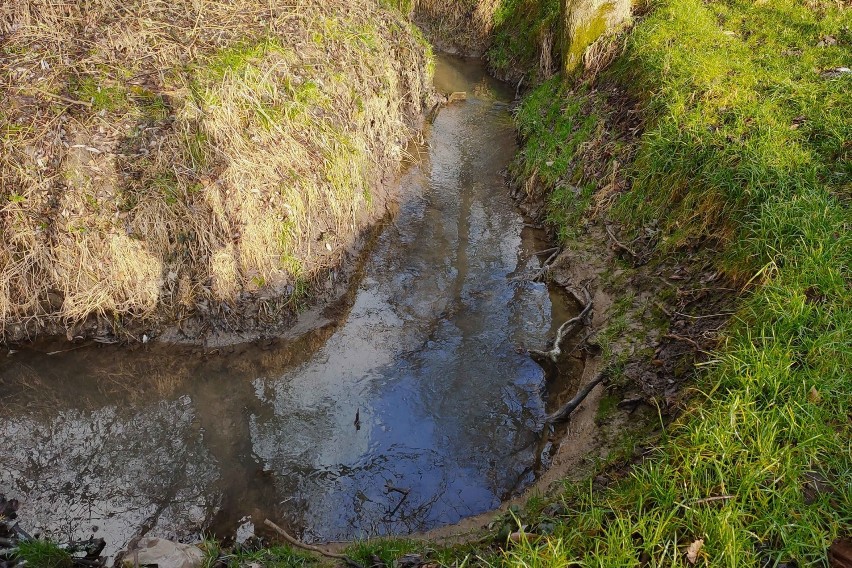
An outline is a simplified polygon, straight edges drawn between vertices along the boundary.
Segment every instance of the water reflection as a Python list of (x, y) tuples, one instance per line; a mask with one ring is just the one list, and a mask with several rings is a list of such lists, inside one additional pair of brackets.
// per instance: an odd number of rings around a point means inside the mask
[(531, 480), (537, 438), (543, 417), (543, 372), (516, 347), (542, 344), (565, 305), (544, 286), (512, 278), (538, 261), (529, 253), (539, 246), (513, 208), (501, 174), (516, 149), (504, 88), (488, 79), (479, 64), (449, 59), (439, 61), (435, 82), (443, 91), (469, 91), (468, 101), (445, 108), (426, 132), (428, 147), (421, 164), (410, 168), (401, 180), (402, 201), (399, 214), (378, 239), (348, 315), (338, 328), (321, 330), (292, 344), (246, 347), (213, 356), (181, 348), (152, 346), (133, 352), (93, 346), (50, 358), (33, 349), (13, 355), (0, 371), (1, 407), (0, 488), (23, 501), (22, 518), (60, 537), (104, 536), (114, 551), (142, 533), (187, 538), (206, 530), (234, 532), (247, 514), (258, 524), (268, 515), (288, 525), (307, 539), (340, 539), (421, 530), (493, 508), (508, 493)]

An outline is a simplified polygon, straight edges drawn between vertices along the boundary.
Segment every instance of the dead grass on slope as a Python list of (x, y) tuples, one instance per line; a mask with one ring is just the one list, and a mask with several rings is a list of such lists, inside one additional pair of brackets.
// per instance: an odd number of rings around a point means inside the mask
[(293, 3), (211, 0), (97, 0), (65, 3), (13, 0), (0, 7), (0, 187), (0, 339), (34, 334), (47, 327), (70, 329), (93, 315), (116, 324), (209, 311), (256, 293), (299, 300), (318, 270), (334, 263), (383, 198), (373, 193), (379, 174), (397, 164), (427, 88), (427, 51), (418, 35), (395, 13), (381, 9), (373, 0), (299, 0)]
[(482, 54), (488, 46), (494, 23), (494, 15), (500, 5), (500, 0), (462, 0), (451, 2), (436, 0), (414, 0), (414, 19), (427, 30), (431, 39), (444, 49), (458, 50), (465, 54), (472, 55)]

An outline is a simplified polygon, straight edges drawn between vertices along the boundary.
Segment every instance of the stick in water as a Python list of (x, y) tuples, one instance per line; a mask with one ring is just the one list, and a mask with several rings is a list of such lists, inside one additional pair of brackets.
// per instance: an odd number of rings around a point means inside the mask
[(598, 384), (606, 377), (606, 368), (576, 394), (574, 398), (567, 403), (560, 409), (546, 417), (546, 423), (552, 423), (566, 420), (570, 415), (583, 401), (594, 388)]

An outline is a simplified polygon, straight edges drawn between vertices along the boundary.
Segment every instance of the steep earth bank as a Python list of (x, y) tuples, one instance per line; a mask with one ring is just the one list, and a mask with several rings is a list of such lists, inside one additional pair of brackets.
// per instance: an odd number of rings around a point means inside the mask
[(133, 2), (65, 3), (12, 1), (0, 6), (0, 92), (4, 101), (0, 121), (0, 340), (18, 340), (48, 334), (141, 338), (176, 322), (175, 338), (199, 338), (211, 331), (274, 330), (288, 327), (297, 308), (339, 287), (363, 241), (362, 232), (384, 213), (387, 196), (383, 177), (394, 174), (430, 93), (430, 49), (417, 30), (394, 10), (383, 9), (375, 0), (309, 1), (293, 6), (265, 2), (176, 1), (167, 3)]

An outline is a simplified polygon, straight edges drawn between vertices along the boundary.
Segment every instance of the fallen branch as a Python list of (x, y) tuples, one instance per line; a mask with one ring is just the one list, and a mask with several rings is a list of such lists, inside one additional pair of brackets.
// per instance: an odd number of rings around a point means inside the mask
[(588, 395), (606, 376), (608, 368), (604, 368), (595, 378), (586, 385), (567, 403), (555, 412), (546, 417), (545, 424), (564, 421), (568, 419), (570, 415), (583, 401)]
[(557, 248), (545, 261), (542, 266), (533, 277), (531, 280), (533, 281), (537, 281), (539, 280), (552, 269), (552, 266), (561, 251), (562, 250)]
[(576, 326), (584, 321), (593, 307), (593, 302), (589, 294), (588, 290), (584, 288), (583, 290), (585, 297), (585, 304), (580, 314), (577, 316), (568, 320), (559, 327), (553, 346), (549, 351), (529, 350), (531, 356), (548, 359), (555, 364), (562, 352), (561, 345), (565, 338), (573, 331)]
[(351, 561), (345, 555), (327, 551), (315, 546), (304, 543), (291, 536), (282, 528), (268, 519), (266, 519), (263, 523), (271, 528), (293, 546), (331, 558), (343, 560), (347, 562)]

